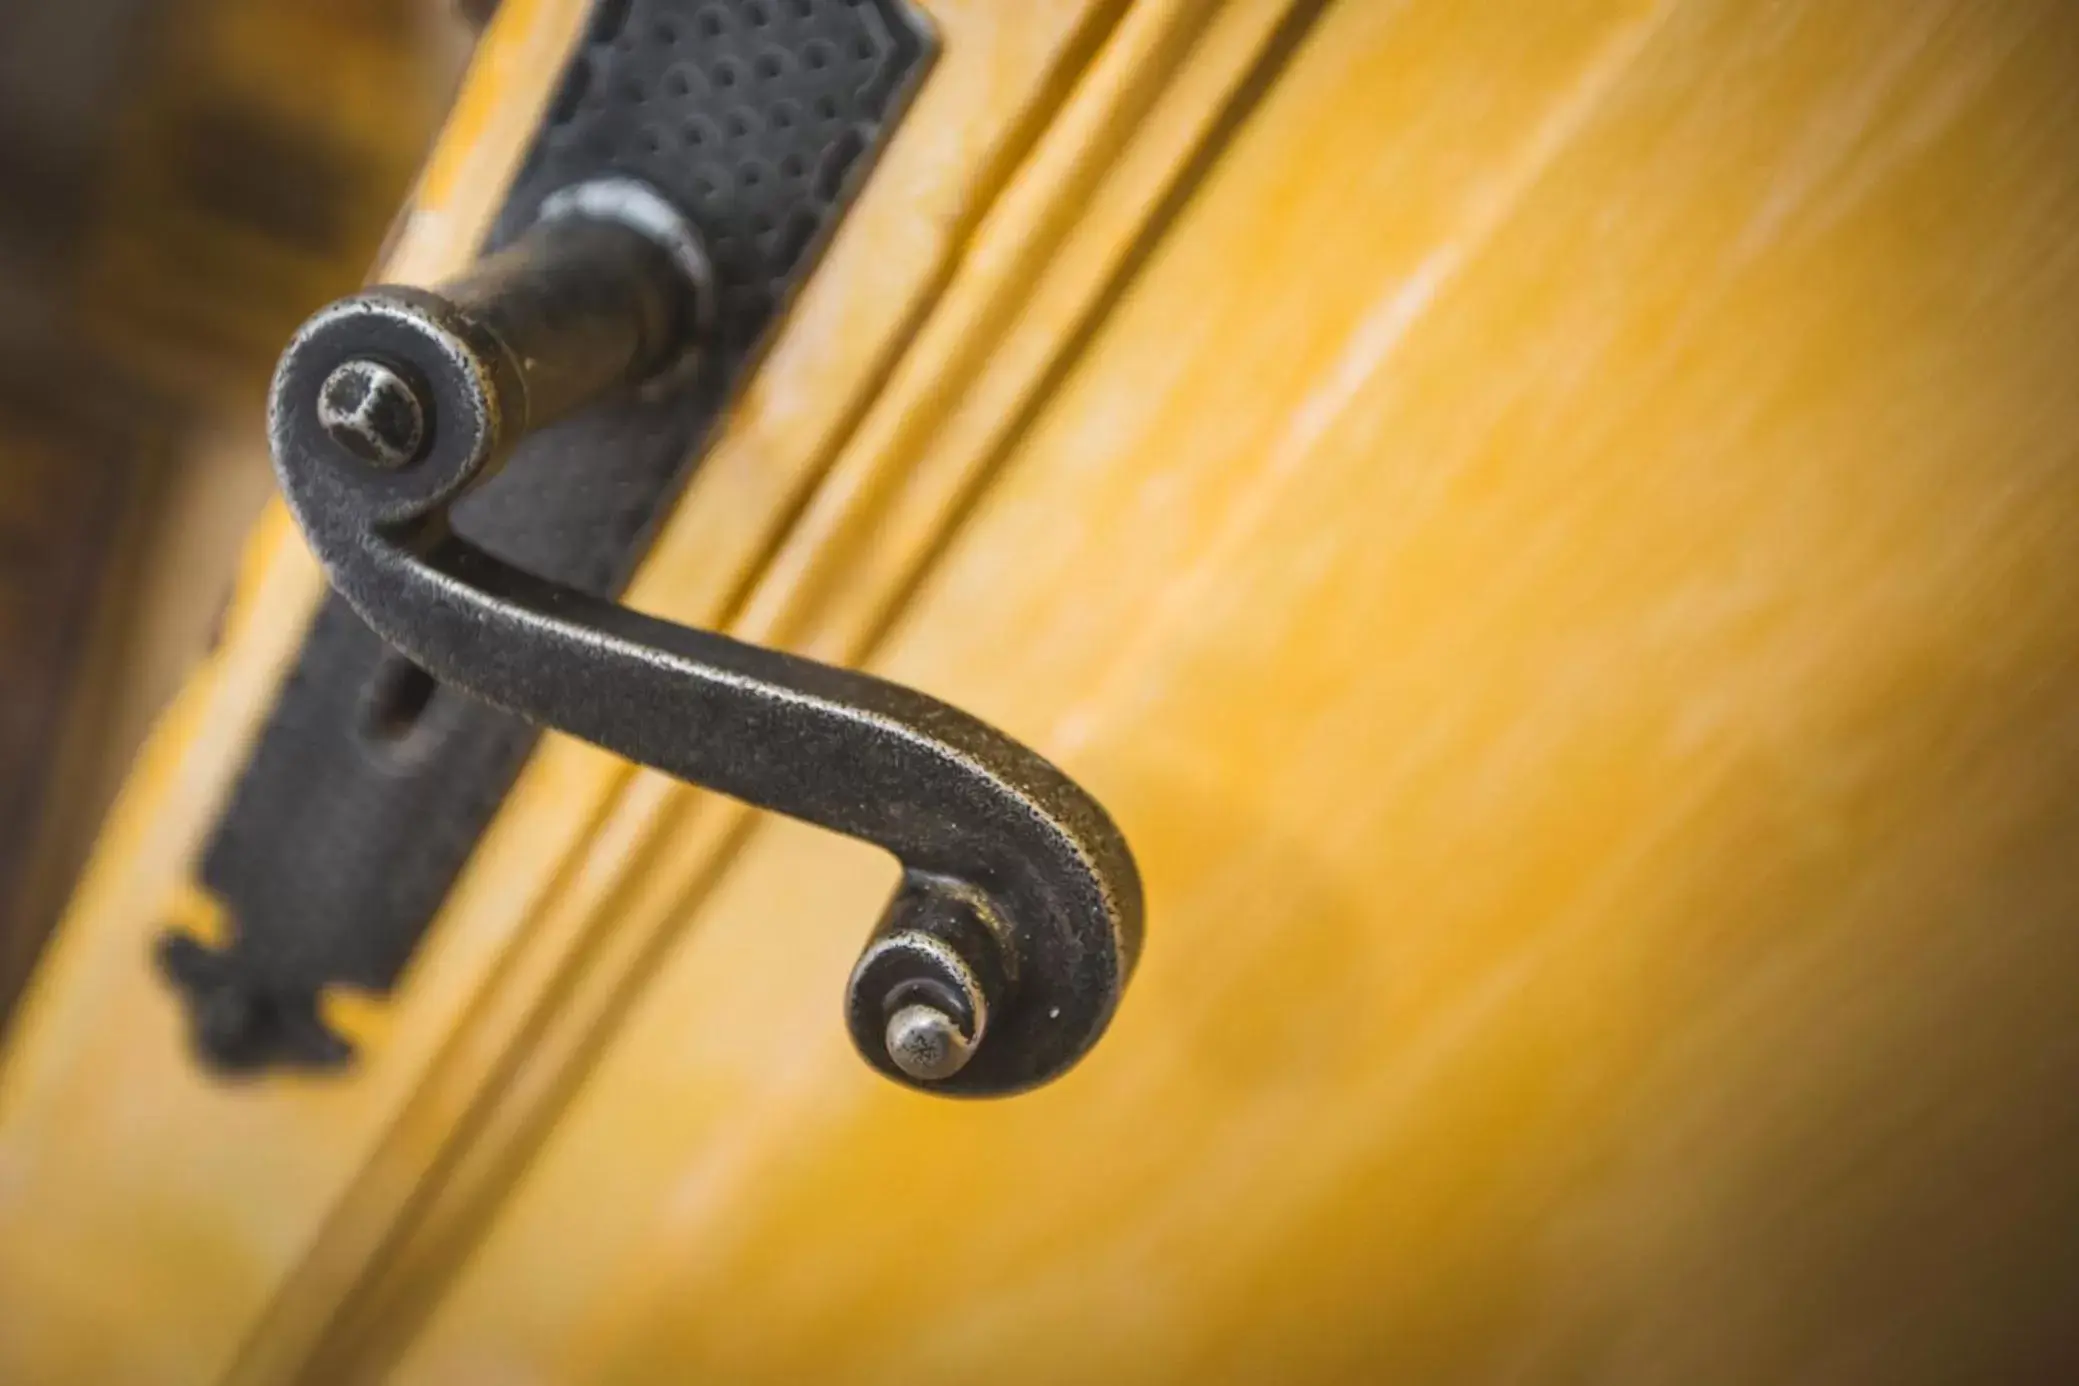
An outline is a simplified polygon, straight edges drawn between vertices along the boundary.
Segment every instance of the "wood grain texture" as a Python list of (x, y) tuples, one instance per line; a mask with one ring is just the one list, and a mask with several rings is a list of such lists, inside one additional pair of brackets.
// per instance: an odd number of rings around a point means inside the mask
[(2071, 376), (2079, 314), (2079, 20), (2056, 4), (1344, 4), (1332, 5), (1013, 449), (872, 660), (1035, 741), (1099, 791), (1135, 843), (1150, 887), (1150, 947), (1114, 1032), (1078, 1072), (1042, 1093), (988, 1106), (940, 1103), (878, 1084), (845, 1049), (834, 987), (890, 875), (869, 853), (798, 828), (760, 824), (741, 842), (394, 1379), (400, 1381), (1942, 1382), (2068, 1378), (2079, 1133), (2073, 1102), (2079, 650), (2079, 438)]

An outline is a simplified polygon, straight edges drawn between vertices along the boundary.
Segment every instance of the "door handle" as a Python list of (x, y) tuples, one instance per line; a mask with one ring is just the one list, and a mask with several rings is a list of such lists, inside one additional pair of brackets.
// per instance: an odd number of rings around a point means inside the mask
[(445, 523), (448, 506), (494, 473), (522, 434), (623, 391), (671, 389), (698, 350), (710, 294), (697, 232), (656, 192), (618, 178), (584, 184), (548, 198), (531, 230), (439, 289), (379, 286), (321, 309), (294, 336), (278, 364), (269, 401), (270, 444), (283, 495), (331, 583), (376, 633), (443, 683), (695, 784), (884, 848), (901, 862), (902, 878), (851, 974), (844, 1011), (861, 1056), (890, 1078), (927, 1091), (975, 1095), (1013, 1092), (1055, 1077), (1083, 1054), (1104, 1030), (1139, 952), (1143, 900), (1128, 845), (1100, 805), (1053, 764), (979, 719), (924, 694), (885, 680), (646, 616), (529, 573), (461, 540)]

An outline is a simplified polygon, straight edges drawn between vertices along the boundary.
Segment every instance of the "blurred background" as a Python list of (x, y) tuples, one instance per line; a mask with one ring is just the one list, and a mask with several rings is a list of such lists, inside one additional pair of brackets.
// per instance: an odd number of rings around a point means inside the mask
[(283, 339), (306, 314), (362, 281), (434, 135), (489, 4), (447, 0), (8, 0), (0, 6), (0, 1014), (20, 986), (149, 721), (208, 642), (235, 570), (243, 535), (271, 491), (260, 425), (266, 379)]

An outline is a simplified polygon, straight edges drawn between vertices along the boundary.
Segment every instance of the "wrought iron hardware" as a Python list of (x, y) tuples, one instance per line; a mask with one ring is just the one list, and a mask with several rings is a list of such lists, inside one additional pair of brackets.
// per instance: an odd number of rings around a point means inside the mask
[(700, 785), (886, 848), (903, 864), (903, 879), (851, 976), (845, 1012), (856, 1047), (874, 1068), (920, 1089), (969, 1095), (1014, 1091), (1056, 1076), (1088, 1049), (1106, 1025), (1139, 949), (1142, 898), (1126, 843), (1096, 801), (1043, 758), (957, 708), (883, 680), (665, 622), (524, 571), (463, 540), (446, 522), (449, 505), (495, 473), (522, 434), (600, 399), (670, 378), (697, 344), (709, 294), (697, 236), (662, 197), (630, 180), (602, 180), (551, 196), (533, 230), (441, 291), (379, 287), (320, 310), (291, 341), (278, 367), (269, 406), (270, 440), (283, 493), (333, 585), (370, 627), (440, 682)]
[[(497, 476), (448, 510), (454, 532), (521, 569), (604, 598), (619, 591), (740, 383), (902, 120), (935, 52), (929, 24), (906, 0), (744, 0), (595, 0), (486, 244), (501, 249), (538, 227), (546, 203), (586, 184), (640, 182), (699, 226), (712, 267), (711, 317), (698, 358), (645, 390), (627, 391), (527, 436)], [(197, 882), (222, 913), (211, 938), (174, 930), (160, 941), (159, 962), (187, 1008), (197, 1060), (217, 1074), (350, 1064), (353, 1046), (327, 1025), (318, 1000), (334, 986), (380, 995), (394, 988), (540, 735), (528, 720), (443, 686), (387, 644), (336, 593), (320, 607), (197, 862)], [(356, 370), (340, 380), (333, 423), (380, 462), (391, 430), (426, 427), (381, 371)], [(576, 364), (591, 371), (610, 358), (593, 353)]]

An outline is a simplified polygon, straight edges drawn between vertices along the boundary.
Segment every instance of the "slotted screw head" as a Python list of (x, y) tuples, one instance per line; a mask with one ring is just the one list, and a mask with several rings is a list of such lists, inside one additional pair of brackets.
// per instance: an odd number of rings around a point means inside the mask
[(414, 386), (395, 371), (378, 361), (357, 358), (340, 365), (323, 381), (317, 403), (318, 421), (328, 436), (360, 460), (386, 470), (395, 470), (416, 461), (425, 440), (427, 407)]

